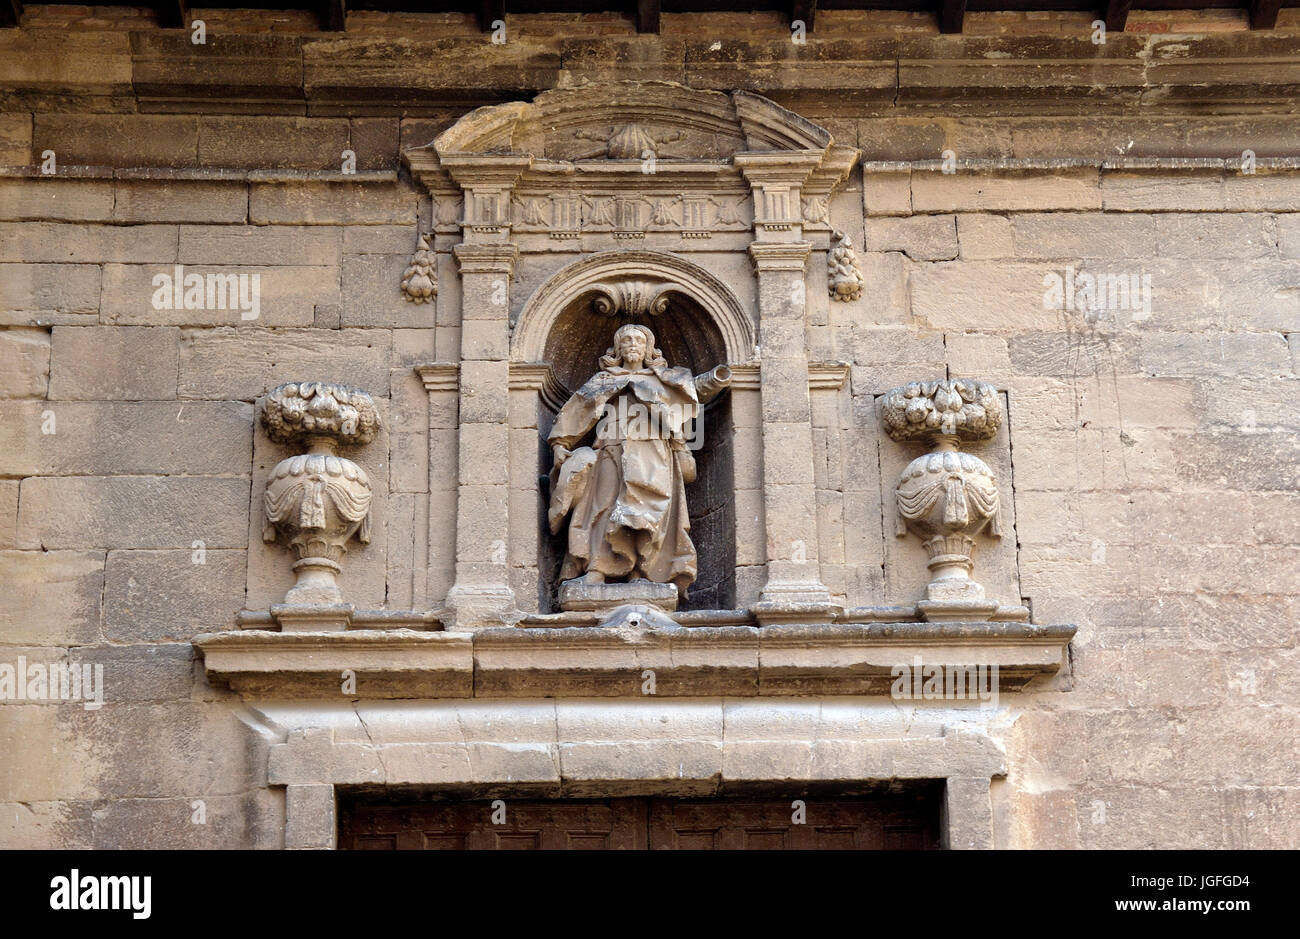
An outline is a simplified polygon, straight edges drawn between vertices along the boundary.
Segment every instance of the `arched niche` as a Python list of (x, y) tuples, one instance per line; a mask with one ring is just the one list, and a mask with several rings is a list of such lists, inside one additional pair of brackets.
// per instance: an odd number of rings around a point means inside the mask
[[(538, 289), (520, 314), (512, 344), (512, 360), (548, 366), (549, 381), (538, 387), (538, 479), (549, 473), (551, 455), (544, 442), (557, 408), (599, 368), (598, 360), (610, 348), (614, 330), (632, 321), (650, 327), (669, 365), (686, 367), (697, 375), (723, 364), (749, 363), (753, 350), (753, 329), (731, 292), (708, 272), (675, 256), (637, 251), (596, 255), (560, 270)], [(728, 609), (735, 605), (736, 534), (735, 511), (733, 392), (725, 392), (704, 408), (702, 445), (696, 453), (698, 478), (686, 488), (692, 536), (700, 563), (697, 576), (682, 609)], [(544, 523), (548, 491), (541, 485), (535, 509), (539, 520), (538, 575), (542, 609), (553, 609), (564, 550), (564, 535), (552, 536)]]

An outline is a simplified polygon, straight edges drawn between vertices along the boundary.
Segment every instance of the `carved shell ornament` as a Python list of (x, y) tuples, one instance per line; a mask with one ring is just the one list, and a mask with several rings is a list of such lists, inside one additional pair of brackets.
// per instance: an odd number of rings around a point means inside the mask
[(626, 280), (594, 285), (592, 289), (591, 309), (594, 313), (604, 316), (624, 315), (635, 318), (660, 315), (668, 310), (672, 293), (685, 291), (681, 285), (673, 283), (660, 283), (638, 280)]
[(575, 161), (603, 157), (614, 160), (643, 159), (648, 156), (659, 157), (667, 156), (659, 152), (662, 144), (679, 140), (685, 135), (681, 132), (672, 132), (658, 136), (652, 135), (640, 124), (630, 123), (612, 127), (607, 133), (580, 132), (575, 135), (578, 139), (603, 141), (602, 147), (574, 156)]

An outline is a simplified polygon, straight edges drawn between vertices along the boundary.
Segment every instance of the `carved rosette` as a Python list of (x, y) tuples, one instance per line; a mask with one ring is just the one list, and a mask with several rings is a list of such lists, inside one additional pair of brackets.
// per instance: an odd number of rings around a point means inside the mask
[(401, 290), (407, 300), (417, 303), (433, 302), (437, 295), (437, 286), (436, 261), (431, 245), (431, 234), (420, 234), (417, 247), (403, 275), (401, 282)]
[(846, 302), (858, 300), (864, 291), (864, 282), (851, 241), (845, 233), (836, 230), (832, 235), (834, 242), (828, 256), (828, 288), (831, 299)]
[(363, 445), (373, 440), (381, 425), (373, 400), (367, 393), (347, 386), (316, 382), (283, 384), (270, 392), (263, 403), (261, 421), (270, 439), (280, 444), (305, 446), (308, 452), (283, 459), (272, 471), (264, 496), (265, 519), (262, 539), (269, 544), (278, 538), (294, 551), (297, 581), (285, 596), (285, 604), (293, 606), (330, 606), (343, 603), (336, 579), (348, 541), (355, 535), (364, 545), (370, 541), (372, 488), (365, 471), (353, 461), (337, 455), (337, 447)]
[(1001, 538), (1002, 530), (999, 493), (992, 470), (981, 459), (958, 448), (961, 441), (985, 441), (995, 436), (1002, 423), (1001, 399), (995, 387), (982, 381), (960, 379), (913, 382), (885, 394), (880, 418), (887, 433), (896, 441), (924, 440), (935, 446), (932, 451), (913, 460), (902, 472), (896, 486), (897, 534), (900, 538), (910, 532), (923, 540), (932, 574), (925, 599), (918, 605), (927, 618), (959, 618), (992, 613), (998, 606), (985, 600), (983, 587), (971, 579), (976, 535), (984, 533)]

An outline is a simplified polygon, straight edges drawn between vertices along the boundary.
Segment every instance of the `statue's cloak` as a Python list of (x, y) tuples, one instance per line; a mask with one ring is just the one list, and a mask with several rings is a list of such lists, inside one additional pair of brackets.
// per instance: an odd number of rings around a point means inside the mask
[[(687, 368), (647, 367), (632, 371), (614, 365), (595, 374), (565, 404), (555, 419), (547, 441), (572, 451), (551, 472), (551, 496), (548, 517), (552, 532), (558, 532), (569, 515), (567, 553), (561, 575), (564, 580), (595, 570), (615, 579), (634, 573), (656, 583), (674, 583), (683, 595), (697, 573), (697, 554), (688, 534), (690, 526), (684, 486), (695, 479), (695, 462), (685, 444), (686, 425), (697, 417), (700, 407), (693, 376)], [(595, 430), (591, 446), (578, 446)]]

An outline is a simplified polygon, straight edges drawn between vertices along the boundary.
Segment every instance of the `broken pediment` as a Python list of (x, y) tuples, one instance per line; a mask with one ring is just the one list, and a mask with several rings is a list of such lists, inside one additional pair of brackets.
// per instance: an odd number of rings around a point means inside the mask
[(761, 96), (741, 91), (729, 94), (691, 89), (675, 83), (630, 81), (547, 90), (531, 102), (514, 102), (481, 108), (471, 112), (421, 150), (430, 150), (439, 157), (455, 154), (531, 155), (534, 159), (561, 162), (644, 159), (725, 161), (739, 151), (822, 151), (834, 144), (831, 135), (824, 129)]

